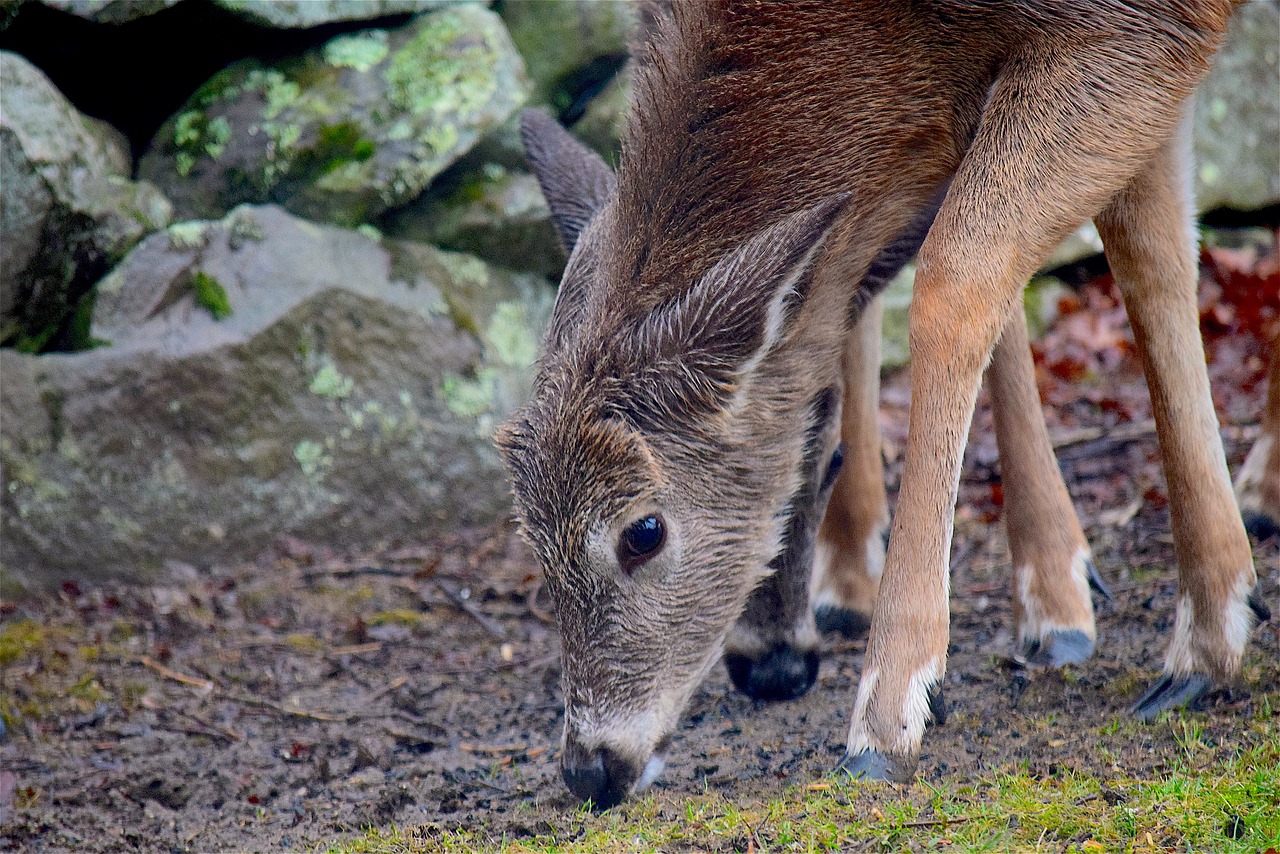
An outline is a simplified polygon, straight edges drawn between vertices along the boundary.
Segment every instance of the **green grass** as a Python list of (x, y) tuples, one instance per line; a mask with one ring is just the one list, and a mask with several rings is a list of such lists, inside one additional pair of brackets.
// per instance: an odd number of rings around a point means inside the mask
[[(1063, 769), (1051, 776), (1032, 775), (1024, 768), (1007, 768), (964, 780), (899, 787), (827, 779), (792, 788), (779, 799), (741, 804), (713, 794), (681, 799), (666, 795), (651, 795), (600, 816), (581, 811), (542, 821), (531, 810), (524, 838), (513, 838), (508, 815), (506, 839), (479, 828), (461, 831), (432, 826), (368, 830), (364, 836), (329, 846), (329, 854), (444, 851), (563, 852), (784, 851), (788, 852), (946, 850), (956, 851), (1111, 852), (1170, 851), (1263, 852), (1280, 847), (1280, 719), (1273, 714), (1274, 694), (1264, 701), (1253, 720), (1241, 722), (1237, 746), (1206, 743), (1201, 722), (1191, 715), (1168, 717), (1177, 746), (1164, 765), (1138, 779), (1111, 762), (1096, 761), (1101, 768), (1090, 771)], [(1116, 732), (1120, 724), (1099, 727), (1099, 735)]]

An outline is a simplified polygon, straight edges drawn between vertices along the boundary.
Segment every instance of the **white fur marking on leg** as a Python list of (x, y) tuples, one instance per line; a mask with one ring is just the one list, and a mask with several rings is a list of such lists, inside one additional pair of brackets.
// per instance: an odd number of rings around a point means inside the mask
[(882, 528), (878, 526), (868, 538), (866, 545), (866, 568), (867, 574), (873, 581), (879, 581), (882, 576), (885, 562), (886, 552), (884, 541), (882, 535)]
[(859, 686), (848, 742), (848, 753), (855, 754), (867, 749), (898, 755), (913, 755), (918, 752), (926, 725), (931, 717), (930, 702), (933, 689), (941, 680), (945, 667), (945, 658), (936, 657), (910, 677), (897, 724), (893, 743), (884, 745), (873, 742), (866, 722), (866, 709), (878, 680), (878, 674), (873, 671), (864, 673)]
[[(1035, 569), (1028, 565), (1019, 568), (1015, 575), (1017, 579), (1017, 593), (1022, 609), (1022, 622), (1019, 628), (1019, 640), (1024, 644), (1043, 641), (1050, 633), (1061, 630), (1082, 631), (1091, 639), (1096, 638), (1096, 628), (1092, 619), (1085, 625), (1073, 625), (1050, 619), (1043, 605), (1031, 590), (1031, 582)], [(1077, 596), (1087, 605), (1090, 615), (1092, 612), (1088, 576), (1088, 563), (1091, 557), (1089, 547), (1080, 547), (1073, 557), (1069, 571)]]
[(1191, 674), (1196, 670), (1193, 651), (1193, 638), (1195, 619), (1193, 602), (1189, 594), (1185, 592), (1179, 595), (1176, 609), (1174, 633), (1168, 651), (1164, 667), (1164, 673), (1179, 676)]
[(1235, 485), (1235, 491), (1240, 509), (1244, 511), (1265, 512), (1263, 496), (1264, 481), (1274, 444), (1273, 437), (1264, 433), (1258, 437), (1238, 474)]
[(1255, 615), (1247, 600), (1256, 582), (1256, 576), (1252, 573), (1243, 573), (1238, 579), (1234, 589), (1224, 608), (1224, 630), (1228, 647), (1234, 659), (1232, 669), (1237, 669), (1245, 647), (1255, 624)]

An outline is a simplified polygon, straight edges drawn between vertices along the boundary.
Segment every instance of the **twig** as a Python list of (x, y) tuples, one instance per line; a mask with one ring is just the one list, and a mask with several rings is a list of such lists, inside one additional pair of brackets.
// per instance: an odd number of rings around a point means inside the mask
[(555, 618), (540, 607), (537, 603), (537, 598), (542, 588), (542, 583), (540, 580), (534, 584), (526, 595), (526, 605), (530, 613), (542, 623), (555, 625)]
[(907, 822), (900, 826), (904, 828), (919, 828), (937, 826), (945, 826), (967, 822), (970, 818), (967, 816), (952, 817), (944, 817), (936, 819)]
[(166, 678), (207, 691), (212, 691), (215, 686), (213, 682), (209, 680), (181, 673), (163, 665), (148, 656), (141, 656), (138, 661)]
[(365, 703), (370, 704), (379, 699), (405, 685), (410, 679), (405, 675), (401, 675), (377, 691), (367, 697)]
[(499, 624), (480, 611), (476, 605), (453, 590), (440, 578), (432, 578), (431, 582), (447, 596), (453, 604), (473, 619), (490, 634), (499, 640), (505, 640), (507, 636), (505, 629)]
[(464, 742), (458, 744), (459, 749), (469, 753), (488, 754), (494, 754), (517, 753), (527, 750), (528, 745), (522, 742), (509, 745), (477, 745)]
[(328, 650), (328, 655), (332, 656), (355, 655), (380, 651), (383, 646), (382, 642), (376, 642), (333, 647)]

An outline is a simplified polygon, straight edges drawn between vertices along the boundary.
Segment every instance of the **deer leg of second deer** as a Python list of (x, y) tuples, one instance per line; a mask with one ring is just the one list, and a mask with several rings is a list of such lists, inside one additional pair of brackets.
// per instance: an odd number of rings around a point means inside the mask
[(1046, 429), (1034, 375), (1024, 311), (1014, 310), (996, 346), (986, 379), (992, 400), (1003, 487), (1003, 509), (1013, 567), (1014, 608), (1018, 641), (1017, 659), (1031, 665), (1056, 667), (1085, 660), (1092, 654), (1096, 638), (1090, 586), (1109, 596), (1093, 566), (1090, 550), (1060, 473)]
[(1247, 530), (1260, 539), (1280, 535), (1280, 338), (1273, 344), (1267, 401), (1262, 420), (1262, 431), (1238, 474), (1235, 486), (1236, 496)]
[(805, 693), (816, 680), (819, 664), (818, 639), (809, 593), (810, 575), (818, 528), (844, 459), (839, 446), (840, 403), (838, 389), (831, 388), (814, 402), (815, 421), (810, 427), (808, 450), (804, 463), (801, 488), (792, 499), (791, 513), (783, 543), (783, 550), (770, 564), (771, 571), (751, 594), (741, 616), (726, 638), (724, 660), (734, 686), (753, 698), (765, 700), (790, 700)]
[(1197, 298), (1197, 252), (1190, 193), (1190, 122), (1184, 121), (1181, 130), (1163, 146), (1096, 219), (1110, 265), (1123, 297), (1146, 374), (1169, 493), (1171, 521), (1179, 573), (1175, 626), (1161, 679), (1135, 704), (1134, 713), (1145, 720), (1168, 708), (1193, 704), (1216, 683), (1237, 675), (1248, 636), (1264, 609), (1251, 596), (1256, 580), (1250, 545), (1232, 489), (1211, 395), (1199, 329)]
[(879, 423), (879, 383), (883, 306), (879, 296), (870, 303), (852, 331), (843, 359), (844, 385), (841, 432), (845, 459), (820, 528), (814, 558), (810, 595), (819, 630), (839, 632), (850, 638), (866, 634), (884, 563), (889, 514), (885, 487)]

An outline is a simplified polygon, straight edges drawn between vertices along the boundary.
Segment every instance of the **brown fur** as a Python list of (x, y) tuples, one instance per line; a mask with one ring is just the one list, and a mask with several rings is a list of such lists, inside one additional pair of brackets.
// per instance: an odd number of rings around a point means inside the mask
[[(911, 323), (913, 402), (903, 483), (850, 735), (852, 757), (888, 757), (856, 770), (894, 776), (913, 767), (933, 688), (943, 674), (947, 639), (947, 559), (960, 457), (983, 368), (996, 348), (995, 386), (1008, 476), (1022, 483), (1032, 507), (1025, 520), (1009, 519), (1016, 554), (1042, 513), (1071, 516), (1057, 476), (1039, 418), (1025, 419), (1035, 394), (1027, 379), (1025, 331), (1015, 313), (1024, 281), (1062, 237), (1096, 214), (1147, 358), (1171, 486), (1183, 588), (1190, 600), (1186, 655), (1171, 653), (1170, 673), (1233, 674), (1243, 641), (1229, 624), (1253, 582), (1247, 543), (1228, 493), (1192, 317), (1185, 317), (1189, 238), (1183, 173), (1174, 168), (1178, 120), (1226, 25), (1229, 2), (996, 1), (718, 2), (679, 4), (636, 66), (636, 97), (614, 194), (579, 205), (550, 201), (572, 253), (539, 368), (534, 399), (500, 437), (512, 474), (518, 516), (542, 563), (565, 637), (566, 778), (575, 790), (612, 802), (649, 775), (682, 707), (760, 582), (799, 535), (795, 519), (813, 518), (812, 463), (830, 456), (835, 433), (816, 421), (819, 402), (846, 383), (840, 366), (850, 325), (877, 290), (876, 270), (951, 181), (921, 252)], [(626, 573), (617, 554), (628, 524), (654, 514), (666, 521), (667, 539), (652, 560)], [(1062, 553), (1083, 544), (1076, 524), (1043, 562), (1028, 554), (1029, 586), (1044, 603), (1061, 598)], [(549, 167), (533, 145), (539, 179), (602, 187), (604, 166), (584, 154), (564, 169)], [(873, 453), (858, 445), (852, 481), (876, 477)], [(849, 410), (863, 429), (872, 406), (862, 400)], [(531, 119), (530, 138), (560, 138)], [(1197, 413), (1190, 425), (1172, 417), (1174, 410)]]

